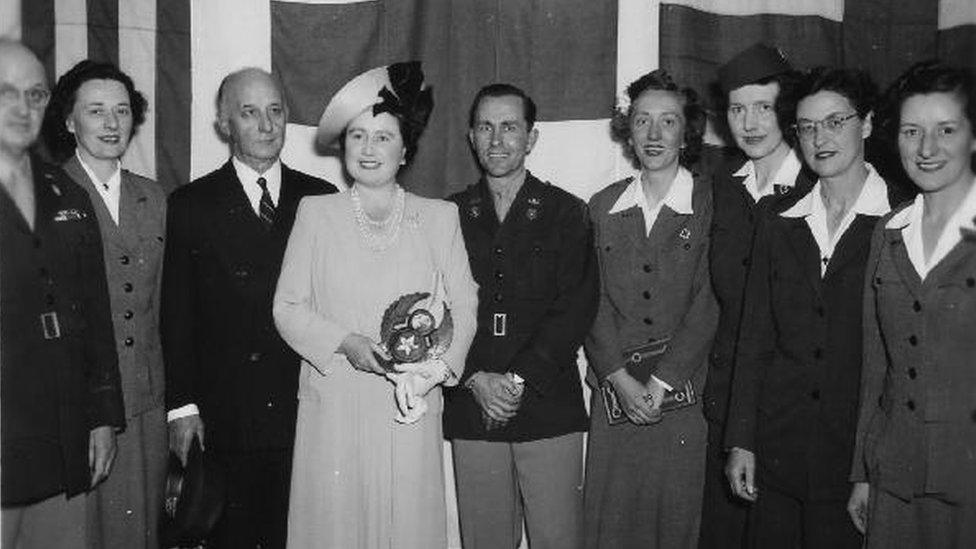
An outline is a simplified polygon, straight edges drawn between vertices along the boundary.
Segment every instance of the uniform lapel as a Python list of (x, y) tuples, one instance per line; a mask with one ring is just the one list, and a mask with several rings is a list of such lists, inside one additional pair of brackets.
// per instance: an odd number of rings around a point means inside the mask
[(788, 225), (787, 236), (789, 245), (804, 275), (816, 292), (820, 296), (822, 281), (821, 277), (819, 248), (804, 218), (784, 218), (779, 218)]
[(825, 280), (840, 270), (848, 263), (856, 258), (861, 256), (860, 252), (870, 245), (870, 236), (878, 217), (859, 214), (841, 237), (829, 262), (824, 276)]
[(485, 234), (489, 235), (489, 239), (493, 239), (499, 228), (499, 223), (490, 194), (486, 180), (482, 177), (475, 186), (468, 191), (466, 201), (461, 207), (460, 215), (467, 219), (470, 226)]
[[(216, 180), (219, 185), (215, 207), (215, 223), (223, 234), (223, 241), (236, 246), (241, 245), (244, 251), (252, 248), (255, 242), (260, 242), (267, 238), (268, 232), (251, 206), (233, 167), (229, 160), (221, 169), (221, 176)], [(250, 252), (244, 254), (250, 255)]]
[(968, 237), (964, 236), (962, 240), (953, 247), (950, 251), (929, 273), (922, 285), (928, 286), (932, 284), (940, 284), (947, 278), (951, 277), (957, 268), (965, 263), (965, 259), (976, 253), (976, 238)]
[[(102, 237), (106, 242), (121, 245), (126, 245), (124, 231), (113, 220), (102, 197), (95, 187), (96, 183), (91, 180), (76, 156), (72, 156), (64, 165), (63, 168), (70, 178), (87, 192), (97, 219)], [(124, 206), (120, 197), (120, 222), (124, 211)], [(121, 194), (125, 195), (125, 186), (123, 178)]]
[(543, 183), (527, 172), (525, 181), (514, 199), (504, 220), (500, 223), (499, 233), (510, 234), (516, 234), (533, 225), (542, 214), (544, 210), (543, 198), (541, 194)]
[(119, 216), (119, 227), (122, 239), (128, 249), (132, 250), (138, 246), (145, 231), (142, 230), (144, 224), (150, 221), (150, 217), (146, 215), (148, 199), (140, 186), (135, 183), (131, 174), (123, 169), (121, 180)]
[(886, 228), (883, 233), (884, 237), (884, 244), (890, 251), (890, 256), (901, 279), (914, 298), (918, 300), (920, 287), (922, 282), (917, 272), (908, 255), (906, 246), (900, 229), (888, 229)]

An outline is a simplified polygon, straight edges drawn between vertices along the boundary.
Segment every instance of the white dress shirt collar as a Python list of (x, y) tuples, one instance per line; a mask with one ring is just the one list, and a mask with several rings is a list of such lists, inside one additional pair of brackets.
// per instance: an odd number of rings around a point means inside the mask
[(909, 259), (922, 281), (963, 239), (963, 230), (976, 230), (976, 179), (966, 196), (946, 223), (937, 241), (936, 246), (928, 260), (925, 260), (922, 236), (922, 219), (924, 211), (924, 194), (917, 195), (913, 203), (893, 216), (886, 225), (886, 229), (900, 229)]
[(821, 192), (821, 182), (818, 180), (807, 195), (802, 198), (792, 207), (779, 215), (789, 218), (804, 218), (807, 223), (820, 251), (821, 259), (821, 275), (825, 274), (828, 263), (833, 254), (837, 244), (858, 215), (882, 216), (890, 211), (886, 184), (870, 164), (866, 164), (869, 173), (858, 197), (841, 222), (832, 238), (829, 235), (827, 224), (827, 215)]
[(660, 212), (661, 208), (665, 205), (678, 214), (689, 215), (693, 214), (693, 195), (694, 183), (692, 173), (683, 167), (679, 167), (675, 178), (666, 196), (655, 206), (650, 206), (643, 191), (640, 171), (632, 176), (629, 184), (608, 213), (612, 214), (620, 212), (633, 207), (638, 207), (642, 213), (645, 224), (645, 235), (649, 234)]
[(278, 206), (281, 188), (282, 168), (280, 160), (276, 160), (264, 173), (260, 174), (252, 168), (235, 157), (232, 157), (232, 164), (253, 211), (259, 215), (261, 198), (263, 191), (256, 181), (261, 177), (265, 178), (267, 188), (274, 206)]
[(732, 176), (744, 177), (743, 184), (747, 191), (757, 203), (762, 197), (773, 195), (778, 187), (793, 187), (801, 169), (802, 165), (794, 150), (791, 148), (765, 188), (760, 192), (757, 181), (755, 164), (753, 160), (747, 160)]
[(75, 155), (84, 171), (91, 181), (99, 195), (101, 197), (115, 224), (119, 225), (119, 216), (121, 189), (121, 163), (116, 159), (116, 169), (106, 182), (99, 180), (94, 172), (85, 162), (76, 150)]

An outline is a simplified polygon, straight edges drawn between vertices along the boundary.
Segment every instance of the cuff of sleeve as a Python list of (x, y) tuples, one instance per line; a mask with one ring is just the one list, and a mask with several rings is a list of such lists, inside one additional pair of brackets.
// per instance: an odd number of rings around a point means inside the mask
[(199, 415), (199, 410), (196, 404), (191, 403), (167, 412), (167, 422), (171, 422), (177, 419), (194, 415)]
[(656, 376), (652, 375), (651, 378), (661, 385), (665, 390), (670, 391), (674, 391), (673, 387)]

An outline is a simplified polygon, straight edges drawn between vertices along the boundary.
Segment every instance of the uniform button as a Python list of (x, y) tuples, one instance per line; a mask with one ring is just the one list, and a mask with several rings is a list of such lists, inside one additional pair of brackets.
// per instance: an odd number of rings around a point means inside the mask
[(248, 360), (252, 362), (258, 362), (261, 358), (262, 354), (259, 352), (253, 352), (248, 355)]
[(48, 293), (45, 297), (45, 301), (48, 306), (52, 305), (55, 303), (55, 299), (53, 295)]
[(746, 258), (742, 259), (741, 264), (742, 262), (742, 266), (747, 267), (750, 265), (750, 260), (747, 256)]
[(814, 358), (818, 360), (822, 358), (823, 352), (821, 348), (818, 348), (814, 350), (813, 354)]
[(131, 337), (127, 337), (124, 341), (124, 345), (127, 347), (131, 347), (134, 343), (134, 339)]
[(825, 313), (825, 309), (821, 306), (819, 306), (815, 308), (816, 314), (820, 317), (824, 317)]
[(914, 335), (910, 335), (912, 336), (909, 336), (908, 341), (912, 346), (917, 346), (918, 342), (918, 338)]
[(643, 267), (644, 272), (646, 273), (650, 273), (652, 269), (651, 265), (649, 264), (644, 264)]
[(878, 285), (882, 285), (882, 280), (880, 277), (876, 277), (875, 280), (875, 284)]
[(266, 403), (267, 408), (273, 408), (274, 406), (274, 402), (270, 400)]
[(127, 282), (123, 284), (123, 290), (127, 293), (131, 293), (133, 289), (133, 285), (131, 283)]
[(646, 290), (642, 292), (642, 295), (644, 299), (650, 299), (651, 295), (649, 291)]
[(120, 263), (123, 265), (129, 265), (130, 263), (130, 259), (128, 255), (122, 255), (120, 258)]
[(42, 244), (41, 240), (38, 238), (34, 238), (33, 241), (33, 245), (35, 249), (37, 249), (41, 248)]
[(644, 324), (648, 325), (652, 325), (653, 324), (653, 320), (651, 318), (647, 317), (646, 316), (643, 320)]
[(971, 415), (971, 420), (974, 422), (976, 422), (976, 410), (973, 410), (972, 414)]
[(43, 279), (47, 277), (48, 275), (48, 270), (44, 267), (40, 267), (38, 271), (39, 276)]
[(233, 274), (239, 278), (247, 278), (250, 274), (248, 270), (244, 269), (239, 269)]
[(496, 280), (501, 280), (504, 278), (504, 274), (503, 272), (499, 270), (494, 273)]
[(496, 246), (494, 249), (494, 253), (497, 255), (501, 255), (503, 252), (503, 250), (501, 246)]
[(127, 310), (123, 315), (124, 319), (128, 320), (133, 318), (134, 314), (133, 311), (129, 310)]
[(966, 285), (971, 288), (975, 286), (976, 286), (976, 280), (972, 277), (970, 277), (966, 279)]
[(913, 303), (912, 307), (915, 312), (920, 312), (922, 308), (921, 303), (917, 300)]
[(816, 401), (820, 399), (820, 392), (817, 388), (810, 393), (811, 398)]
[(914, 367), (910, 367), (907, 372), (910, 379), (916, 379), (917, 375), (917, 371)]
[(688, 250), (692, 249), (691, 248), (691, 244), (690, 243), (686, 243), (683, 245), (683, 249)]
[(494, 294), (493, 298), (495, 302), (502, 302), (503, 300), (503, 296), (501, 293), (498, 293)]
[(915, 403), (913, 400), (909, 400), (906, 402), (906, 406), (910, 411), (914, 411), (916, 407)]

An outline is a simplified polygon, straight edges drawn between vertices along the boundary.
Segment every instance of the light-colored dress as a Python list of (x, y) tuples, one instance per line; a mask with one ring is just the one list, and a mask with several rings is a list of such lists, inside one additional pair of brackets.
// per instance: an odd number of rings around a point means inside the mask
[(299, 403), (289, 513), (288, 548), (427, 548), (446, 547), (446, 515), (442, 459), (441, 394), (439, 386), (427, 395), (429, 410), (416, 424), (396, 424), (393, 385), (383, 377), (354, 369), (344, 355), (335, 353), (343, 339), (352, 331), (379, 340), (380, 323), (386, 308), (401, 295), (431, 290), (434, 273), (439, 270), (454, 323), (453, 343), (442, 358), (459, 376), (475, 330), (477, 297), (454, 204), (406, 194), (402, 226), (395, 244), (380, 252), (369, 249), (359, 232), (350, 193), (306, 198), (301, 203), (286, 252), (274, 302), (274, 316), (281, 335), (303, 357), (299, 385)]

